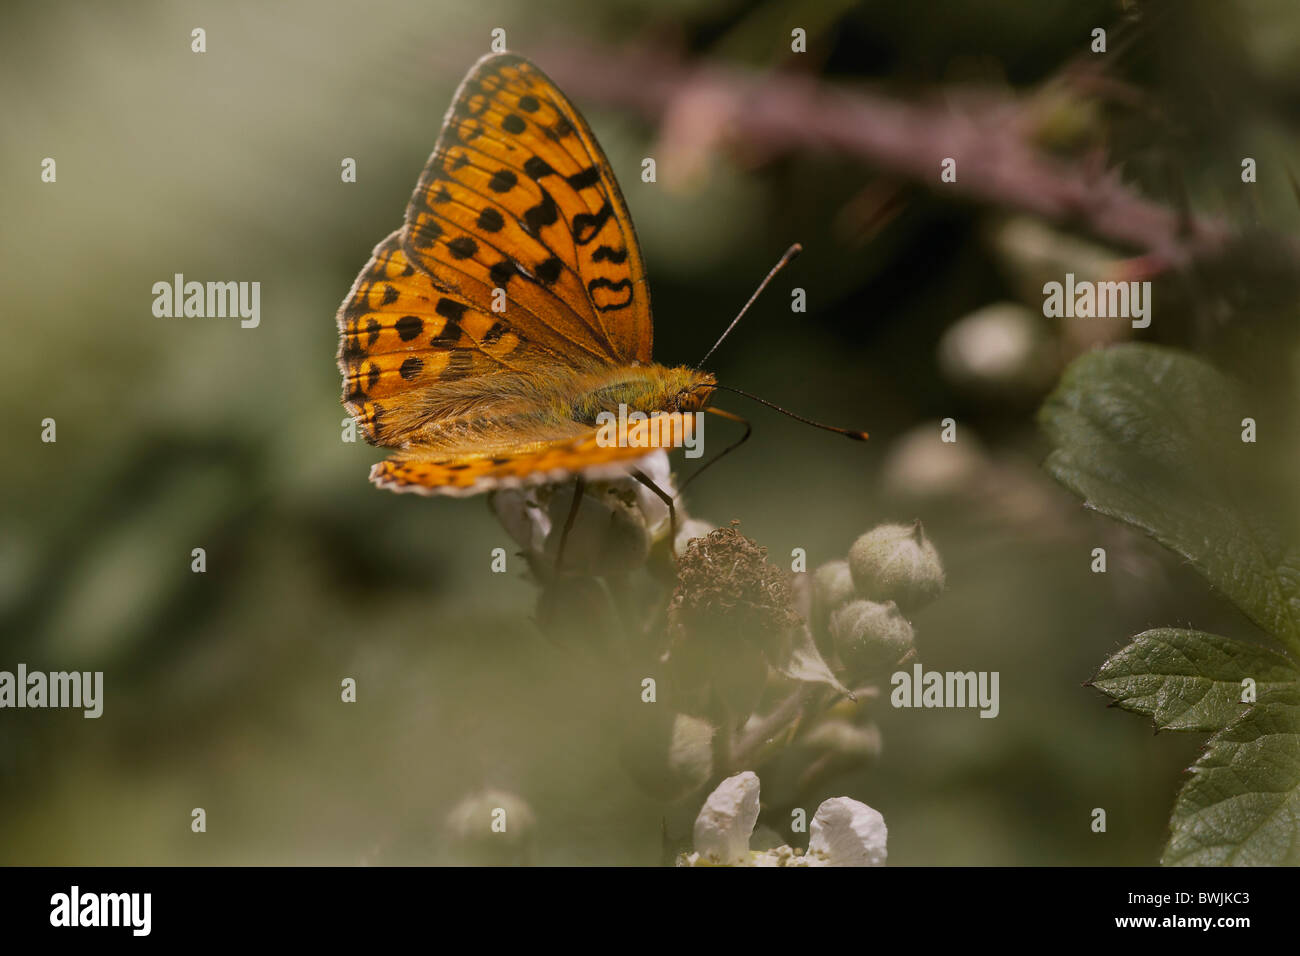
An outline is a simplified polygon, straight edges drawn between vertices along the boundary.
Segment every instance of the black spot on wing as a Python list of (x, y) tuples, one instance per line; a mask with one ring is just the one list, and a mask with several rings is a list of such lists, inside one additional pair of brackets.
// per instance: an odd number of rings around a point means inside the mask
[(555, 175), (555, 170), (544, 160), (536, 156), (531, 156), (524, 164), (524, 170), (527, 175), (535, 181), (550, 175)]
[(557, 141), (567, 137), (573, 135), (575, 131), (572, 125), (566, 117), (559, 115), (554, 124), (545, 130), (546, 135), (550, 138)]
[(344, 360), (350, 363), (358, 359), (366, 354), (366, 349), (360, 344), (358, 333), (354, 332), (347, 332), (344, 337), (344, 344), (342, 350), (342, 356)]
[(597, 185), (600, 181), (600, 173), (598, 167), (592, 166), (584, 170), (566, 177), (568, 184), (575, 190), (579, 190)]
[(613, 214), (613, 210), (607, 199), (596, 214), (585, 213), (574, 216), (573, 223), (574, 241), (580, 245), (584, 245), (593, 240)]
[(470, 236), (459, 236), (447, 243), (448, 252), (456, 259), (465, 259), (474, 256), (478, 249), (477, 243)]
[(440, 298), (435, 308), (435, 312), (446, 319), (451, 323), (459, 323), (468, 309), (466, 305), (449, 298)]
[(505, 288), (511, 278), (519, 274), (518, 265), (512, 259), (506, 258), (494, 264), (489, 270), (489, 275), (495, 286), (501, 288)]
[(616, 264), (621, 264), (626, 261), (628, 254), (626, 249), (616, 250), (609, 246), (603, 244), (596, 248), (592, 254), (592, 262), (599, 262), (606, 261)]
[(517, 182), (517, 176), (513, 170), (505, 169), (495, 172), (489, 181), (489, 188), (498, 193), (503, 193), (507, 192), (515, 186)]
[(483, 346), (491, 346), (496, 344), (505, 334), (509, 330), (509, 326), (503, 322), (497, 321), (487, 330), (482, 339)]
[(559, 212), (558, 207), (554, 200), (546, 190), (542, 189), (542, 200), (536, 205), (525, 211), (524, 218), (524, 226), (530, 234), (536, 236), (540, 229), (553, 224), (558, 220)]
[[(625, 278), (616, 282), (603, 278), (595, 278), (588, 283), (587, 288), (597, 309), (602, 312), (613, 311), (625, 308), (632, 302), (632, 284), (630, 279)], [(611, 294), (604, 296), (598, 296), (599, 290), (603, 290)], [(625, 296), (620, 299), (615, 297), (620, 292), (626, 292)], [(598, 300), (602, 298), (605, 300), (603, 304)]]
[(558, 257), (552, 256), (538, 265), (533, 271), (534, 275), (545, 285), (550, 285), (557, 281), (563, 270), (563, 263)]
[(423, 322), (419, 317), (412, 315), (405, 315), (398, 320), (395, 327), (402, 341), (410, 341), (420, 335), (423, 330)]
[(431, 248), (443, 233), (442, 226), (432, 219), (424, 219), (413, 232), (412, 241), (417, 248)]

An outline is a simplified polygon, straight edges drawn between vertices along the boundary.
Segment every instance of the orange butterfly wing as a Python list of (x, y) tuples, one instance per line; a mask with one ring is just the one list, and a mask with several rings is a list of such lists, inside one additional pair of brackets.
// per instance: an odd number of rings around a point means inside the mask
[[(338, 317), (345, 405), (369, 442), (408, 450), (376, 468), (371, 479), (388, 488), (456, 491), (472, 476), (482, 485), (583, 469), (583, 465), (643, 455), (638, 449), (595, 450), (593, 431), (572, 421), (516, 434), (500, 429), (489, 435), (474, 419), (503, 393), (501, 374), (516, 382), (549, 376), (556, 370), (650, 362), (652, 322), (643, 262), (626, 206), (608, 163), (585, 122), (559, 90), (535, 66), (512, 54), (481, 58), (462, 82), (408, 209), (406, 225), (379, 244), (345, 300)], [(435, 433), (438, 447), (424, 447)]]
[(584, 120), (555, 84), (527, 60), (509, 53), (484, 56), (470, 71), (456, 93), (437, 144), (409, 204), (402, 239), (404, 253), (434, 277), (480, 298), (502, 287), (538, 343), (572, 354), (585, 352), (622, 363), (650, 361), (652, 341), (651, 310), (644, 266), (627, 208), (607, 160)]
[[(573, 437), (522, 444), (495, 454), (478, 454), (436, 459), (417, 451), (399, 453), (373, 466), (370, 477), (374, 484), (393, 491), (464, 496), (495, 488), (524, 486), (564, 480), (577, 472), (592, 480), (626, 475), (630, 464), (646, 456), (652, 449), (598, 443), (594, 429), (587, 429)], [(663, 413), (664, 417), (677, 419), (676, 428), (682, 429), (682, 413)]]

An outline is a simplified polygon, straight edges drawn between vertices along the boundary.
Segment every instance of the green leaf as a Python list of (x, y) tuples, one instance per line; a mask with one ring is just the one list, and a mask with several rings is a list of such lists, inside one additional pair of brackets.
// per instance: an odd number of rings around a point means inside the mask
[(1108, 659), (1091, 684), (1112, 698), (1120, 708), (1152, 717), (1158, 729), (1220, 731), (1244, 712), (1249, 705), (1241, 702), (1243, 677), (1255, 680), (1256, 699), (1300, 681), (1300, 672), (1287, 657), (1259, 646), (1199, 631), (1162, 628), (1138, 634), (1131, 643)]
[(1179, 794), (1171, 820), (1172, 835), (1161, 861), (1167, 865), (1300, 865), (1300, 688), (1292, 687), (1263, 698), (1236, 721), (1210, 739), (1205, 753), (1191, 769), (1192, 777)]
[(1235, 386), (1209, 364), (1173, 349), (1144, 345), (1126, 345), (1084, 355), (1072, 363), (1039, 415), (1055, 447), (1044, 466), (1056, 479), (1084, 499), (1086, 506), (1143, 530), (1185, 558), (1251, 618), (1295, 653), (1300, 654), (1300, 553), (1291, 521), (1265, 511), (1268, 502), (1291, 503), (1291, 498), (1265, 489), (1261, 446), (1241, 441), (1242, 419), (1249, 415)]

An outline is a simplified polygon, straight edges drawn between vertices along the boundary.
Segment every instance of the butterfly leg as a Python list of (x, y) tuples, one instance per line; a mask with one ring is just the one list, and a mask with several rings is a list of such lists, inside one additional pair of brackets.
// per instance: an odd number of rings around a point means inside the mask
[(673, 497), (662, 489), (641, 470), (637, 469), (631, 472), (632, 477), (650, 490), (665, 503), (669, 511), (670, 521), (670, 552), (675, 550), (677, 534), (677, 519), (674, 501)]
[(562, 569), (566, 544), (576, 518), (581, 503), (582, 497), (585, 493), (586, 481), (582, 476), (575, 477), (573, 498), (562, 529), (555, 565), (557, 572)]

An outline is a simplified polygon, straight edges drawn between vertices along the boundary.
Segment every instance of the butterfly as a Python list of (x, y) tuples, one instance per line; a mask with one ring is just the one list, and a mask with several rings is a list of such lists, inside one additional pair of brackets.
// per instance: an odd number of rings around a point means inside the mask
[(379, 243), (338, 311), (338, 366), (343, 377), (343, 403), (367, 442), (395, 450), (371, 470), (372, 483), (394, 491), (465, 496), (499, 488), (624, 475), (649, 453), (646, 447), (598, 441), (597, 415), (625, 408), (653, 415), (688, 415), (704, 410), (716, 382), (712, 374), (652, 362), (653, 323), (644, 263), (626, 205), (608, 161), (583, 117), (543, 72), (521, 56), (501, 52), (480, 58), (459, 86), (400, 228)]

